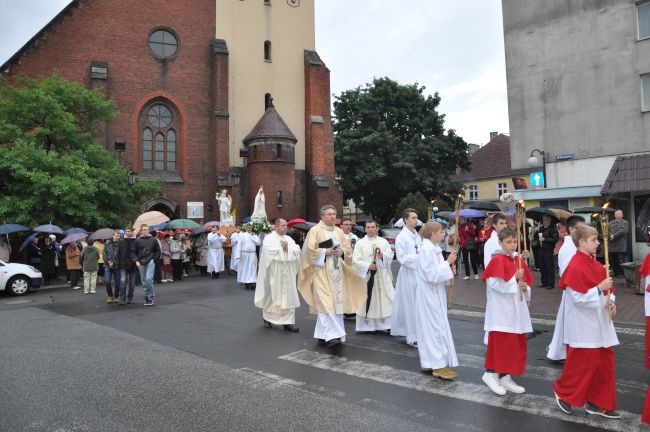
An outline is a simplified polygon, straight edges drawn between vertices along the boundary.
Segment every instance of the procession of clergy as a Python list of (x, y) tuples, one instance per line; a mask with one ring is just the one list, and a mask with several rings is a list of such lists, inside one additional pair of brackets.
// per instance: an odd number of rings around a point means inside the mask
[[(439, 245), (444, 235), (442, 226), (434, 221), (427, 222), (417, 233), (418, 215), (414, 209), (403, 211), (404, 228), (395, 240), (395, 254), (400, 266), (395, 288), (390, 265), (394, 255), (387, 240), (378, 236), (378, 223), (370, 219), (365, 226), (366, 236), (358, 240), (336, 226), (337, 215), (334, 205), (324, 205), (320, 211), (321, 221), (307, 233), (302, 249), (286, 234), (287, 222), (282, 219), (273, 220), (273, 231), (264, 238), (258, 266), (255, 249), (261, 242), (249, 226), (234, 239), (238, 258), (231, 261), (239, 282), (251, 287), (255, 284), (255, 306), (262, 309), (264, 326), (280, 325), (287, 331), (297, 332), (294, 310), (300, 306), (298, 290), (309, 307), (310, 314), (317, 315), (314, 337), (329, 349), (346, 341), (344, 314), (356, 314), (356, 332), (382, 332), (406, 338), (406, 343), (418, 350), (422, 371), (444, 380), (453, 380), (458, 374), (450, 368), (459, 366), (447, 314), (447, 285), (453, 283), (457, 253), (453, 251), (445, 260)], [(559, 409), (570, 415), (575, 407), (583, 407), (588, 414), (620, 419), (616, 406), (614, 347), (618, 341), (612, 318), (616, 313), (612, 279), (594, 256), (599, 244), (597, 231), (584, 223), (583, 217), (573, 215), (566, 222), (568, 234), (559, 253), (560, 284), (563, 294), (548, 355), (550, 359), (564, 361), (563, 372), (552, 388)], [(531, 299), (532, 276), (526, 264), (527, 251), (517, 256), (517, 231), (507, 227), (506, 216), (497, 212), (493, 217), (493, 231), (485, 246), (483, 280), (486, 284), (487, 298), (484, 328), (487, 348), (482, 381), (497, 395), (520, 394), (526, 391), (511, 378), (525, 373), (527, 349), (526, 334), (533, 331), (527, 302)], [(650, 291), (650, 255), (640, 270)], [(650, 400), (647, 396), (643, 420), (650, 421)], [(208, 242), (222, 242), (216, 229), (208, 237)], [(646, 315), (650, 315), (650, 293), (646, 292)], [(211, 264), (216, 272), (223, 270), (223, 257), (220, 264)], [(650, 368), (650, 350), (646, 349), (646, 367)]]

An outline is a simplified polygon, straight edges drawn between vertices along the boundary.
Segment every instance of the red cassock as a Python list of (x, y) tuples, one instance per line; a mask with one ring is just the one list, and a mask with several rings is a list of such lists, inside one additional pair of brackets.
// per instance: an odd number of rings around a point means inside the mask
[[(587, 348), (574, 348), (569, 344), (567, 348), (567, 355), (562, 374), (553, 387), (559, 398), (574, 406), (582, 407), (587, 401), (607, 410), (615, 410), (616, 406), (615, 375), (615, 359), (613, 347)], [(561, 289), (569, 288), (578, 293), (585, 295), (607, 277), (605, 268), (591, 256), (578, 251), (563, 274), (559, 285)], [(599, 329), (590, 329), (585, 328), (584, 332), (599, 331)]]
[[(650, 317), (647, 310), (648, 296), (650, 296), (650, 284), (648, 284), (645, 289), (646, 305), (646, 314), (645, 355), (645, 367), (650, 370), (650, 334), (649, 330), (650, 326)], [(642, 421), (647, 424), (650, 424), (650, 386), (647, 390), (645, 402), (642, 415)], [(642, 283), (645, 283), (645, 278), (650, 275), (650, 254), (647, 254), (641, 267), (640, 272), (642, 280)]]
[[(488, 370), (501, 374), (522, 375), (525, 371), (527, 352), (527, 341), (525, 333), (513, 333), (498, 331), (489, 331), (488, 336), (488, 345), (484, 367)], [(519, 267), (519, 260), (501, 253), (494, 254), (487, 268), (481, 277), (485, 282), (489, 278), (496, 278), (501, 279), (505, 282), (512, 280)], [(524, 261), (521, 261), (521, 267), (524, 271), (524, 280), (528, 286), (532, 286), (533, 282), (532, 274)]]

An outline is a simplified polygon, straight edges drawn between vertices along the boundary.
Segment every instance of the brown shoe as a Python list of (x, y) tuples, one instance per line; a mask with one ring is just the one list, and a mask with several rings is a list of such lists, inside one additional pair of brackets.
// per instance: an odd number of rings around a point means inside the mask
[(458, 374), (454, 371), (450, 369), (446, 368), (442, 368), (440, 369), (436, 369), (432, 371), (432, 376), (445, 380), (452, 380), (456, 378)]
[(107, 301), (108, 304), (112, 304), (113, 302), (113, 298), (110, 296), (108, 296), (106, 301)]

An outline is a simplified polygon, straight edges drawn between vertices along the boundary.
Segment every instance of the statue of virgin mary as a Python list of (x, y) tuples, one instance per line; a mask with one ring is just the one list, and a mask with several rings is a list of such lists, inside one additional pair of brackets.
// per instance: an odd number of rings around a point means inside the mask
[(266, 220), (267, 216), (265, 208), (265, 197), (264, 193), (263, 186), (260, 186), (254, 202), (254, 210), (252, 215), (252, 219), (259, 219)]

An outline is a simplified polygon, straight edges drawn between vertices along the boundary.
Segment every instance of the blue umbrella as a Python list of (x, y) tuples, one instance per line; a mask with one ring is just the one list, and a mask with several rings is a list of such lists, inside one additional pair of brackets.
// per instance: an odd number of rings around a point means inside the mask
[(251, 217), (246, 217), (242, 219), (242, 223), (246, 223), (251, 222), (252, 218), (251, 220)]
[(66, 237), (72, 234), (82, 233), (87, 234), (88, 234), (88, 232), (82, 228), (74, 227), (69, 229), (64, 233)]
[(32, 230), (35, 232), (40, 233), (59, 234), (64, 235), (65, 233), (62, 228), (52, 224), (46, 224), (37, 227)]
[(83, 240), (83, 239), (87, 237), (89, 235), (86, 233), (74, 233), (67, 236), (62, 240), (61, 240), (60, 244), (65, 244), (72, 243)]
[[(460, 216), (467, 218), (481, 218), (485, 217), (485, 213), (481, 211), (473, 209), (461, 209), (460, 212)], [(456, 216), (455, 211), (450, 214), (450, 217), (455, 218)]]
[(197, 236), (204, 233), (210, 233), (211, 231), (210, 229), (202, 228), (197, 228), (199, 229), (195, 229), (191, 234), (192, 237)]
[(36, 232), (32, 234), (24, 240), (19, 249), (19, 251), (23, 251), (26, 246), (33, 241), (34, 237), (35, 238), (42, 233)]
[(13, 233), (18, 232), (26, 231), (30, 231), (30, 229), (29, 228), (22, 225), (16, 224), (2, 224), (4, 225), (0, 225), (0, 235), (4, 235)]
[(168, 223), (169, 222), (164, 222), (162, 223), (157, 225), (149, 226), (149, 229), (152, 230), (163, 230)]

